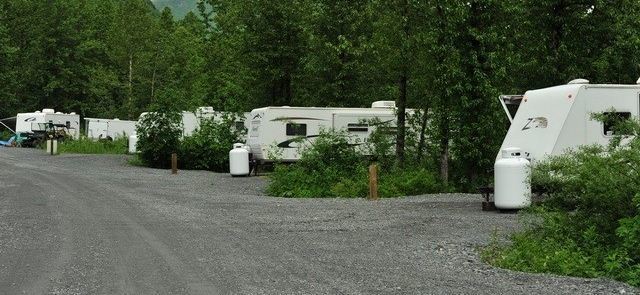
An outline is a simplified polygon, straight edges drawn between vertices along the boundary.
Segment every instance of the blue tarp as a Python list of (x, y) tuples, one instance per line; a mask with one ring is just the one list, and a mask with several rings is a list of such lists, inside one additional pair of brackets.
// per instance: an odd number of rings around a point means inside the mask
[(15, 135), (13, 136), (7, 141), (0, 141), (0, 146), (12, 146), (15, 140), (16, 136)]

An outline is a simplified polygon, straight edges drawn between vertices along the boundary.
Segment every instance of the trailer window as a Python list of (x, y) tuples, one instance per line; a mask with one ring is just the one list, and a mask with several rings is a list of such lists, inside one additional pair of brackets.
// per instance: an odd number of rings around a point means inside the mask
[(306, 136), (307, 134), (307, 124), (306, 124), (287, 123), (286, 126), (286, 135), (289, 136)]
[(241, 131), (245, 130), (245, 127), (244, 122), (240, 122), (238, 121), (236, 122), (235, 123), (235, 130), (237, 131)]
[(350, 123), (347, 125), (349, 133), (350, 132), (368, 132), (368, 124)]
[(620, 130), (616, 130), (616, 126), (621, 123), (631, 118), (631, 112), (604, 112), (605, 118), (603, 122), (603, 133), (605, 136), (620, 135), (627, 135), (625, 134), (621, 134)]

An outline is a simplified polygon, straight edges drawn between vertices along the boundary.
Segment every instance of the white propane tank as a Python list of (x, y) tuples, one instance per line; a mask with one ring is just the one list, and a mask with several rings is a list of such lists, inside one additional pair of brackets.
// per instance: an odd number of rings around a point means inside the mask
[(131, 154), (135, 154), (137, 151), (137, 143), (138, 139), (136, 134), (134, 134), (130, 136), (129, 135), (128, 152)]
[(530, 180), (531, 167), (530, 162), (524, 157), (520, 148), (513, 147), (503, 149), (500, 159), (496, 160), (494, 167), (494, 199), (496, 208), (507, 210), (521, 209), (531, 205), (531, 178)]
[(245, 145), (241, 143), (237, 143), (233, 145), (233, 149), (229, 153), (230, 174), (235, 177), (236, 176), (247, 176), (250, 174), (249, 163), (249, 152)]

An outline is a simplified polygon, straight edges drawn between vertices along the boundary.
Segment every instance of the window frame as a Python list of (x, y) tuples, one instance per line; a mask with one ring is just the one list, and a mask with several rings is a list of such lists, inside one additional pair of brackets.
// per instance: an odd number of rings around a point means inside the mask
[(286, 136), (307, 136), (307, 124), (305, 123), (286, 123), (285, 128), (285, 132)]
[[(601, 122), (602, 127), (601, 131), (602, 131), (603, 136), (608, 137), (620, 136), (620, 135), (624, 136), (626, 134), (619, 134), (613, 133), (613, 125), (608, 122)], [(625, 120), (630, 120), (632, 117), (632, 113), (628, 111), (618, 111), (614, 112), (603, 112), (603, 115), (608, 116), (612, 114), (616, 114), (618, 117), (619, 115), (618, 119)], [(612, 134), (608, 134), (608, 131), (612, 131)]]

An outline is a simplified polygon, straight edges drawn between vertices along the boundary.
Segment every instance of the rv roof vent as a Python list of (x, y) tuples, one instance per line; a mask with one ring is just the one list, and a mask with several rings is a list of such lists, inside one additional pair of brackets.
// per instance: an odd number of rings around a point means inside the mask
[(41, 111), (35, 111), (35, 113), (41, 113)]
[(43, 108), (42, 113), (55, 113), (54, 109), (44, 109)]
[(371, 107), (374, 108), (394, 108), (395, 106), (395, 101), (376, 101), (374, 102), (373, 102)]
[(71, 112), (68, 114), (72, 115), (76, 115), (76, 113), (75, 112)]
[(61, 112), (55, 112), (55, 114), (64, 114)]
[(119, 121), (121, 119), (117, 118), (112, 119), (115, 121)]
[(568, 83), (569, 85), (576, 84), (589, 84), (589, 81), (585, 79), (575, 79), (573, 80)]

